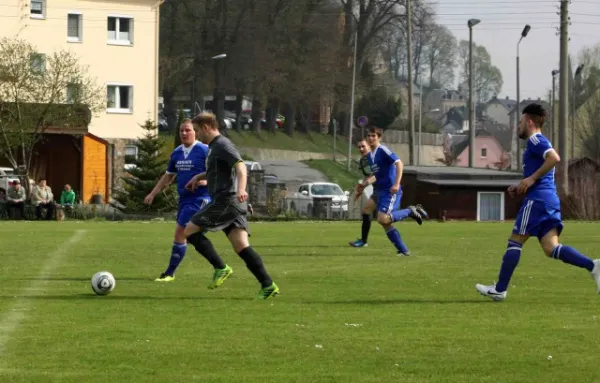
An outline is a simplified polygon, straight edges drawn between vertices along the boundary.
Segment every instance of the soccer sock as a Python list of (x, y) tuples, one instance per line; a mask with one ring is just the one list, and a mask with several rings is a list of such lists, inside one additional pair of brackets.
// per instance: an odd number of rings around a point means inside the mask
[(391, 217), (393, 223), (394, 222), (400, 221), (410, 216), (411, 212), (411, 210), (409, 209), (403, 209), (401, 210), (396, 210), (391, 213)]
[(394, 245), (398, 251), (405, 254), (409, 252), (408, 248), (407, 247), (403, 241), (402, 242), (401, 236), (397, 229), (395, 227), (391, 227), (386, 233), (389, 239)]
[(263, 262), (261, 258), (257, 252), (250, 246), (245, 248), (238, 254), (246, 264), (247, 267), (261, 284), (263, 288), (271, 286), (273, 282), (271, 278), (265, 269)]
[(207, 238), (200, 231), (191, 235), (187, 238), (188, 242), (192, 244), (197, 251), (216, 269), (223, 269), (227, 266), (217, 253), (211, 241)]
[(561, 245), (557, 245), (553, 250), (551, 254), (552, 258), (559, 259), (565, 263), (573, 265), (579, 267), (584, 268), (591, 272), (594, 267), (594, 262), (590, 259), (580, 253), (575, 249), (569, 246)]
[(522, 248), (522, 244), (511, 240), (508, 241), (507, 249), (504, 255), (502, 263), (499, 274), (498, 281), (495, 288), (497, 292), (502, 292), (506, 291), (511, 278), (513, 273), (519, 262), (521, 254)]
[(174, 242), (173, 244), (171, 256), (170, 260), (169, 265), (165, 273), (168, 275), (173, 276), (175, 271), (183, 259), (186, 253), (187, 245), (186, 243), (178, 243)]
[(371, 218), (370, 214), (363, 214), (362, 217), (362, 236), (361, 238), (363, 243), (367, 243), (369, 233), (371, 225)]

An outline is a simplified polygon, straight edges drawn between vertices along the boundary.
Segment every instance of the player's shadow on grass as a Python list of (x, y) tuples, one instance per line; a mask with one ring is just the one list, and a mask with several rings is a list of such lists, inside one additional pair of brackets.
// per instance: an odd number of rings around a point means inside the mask
[(89, 293), (83, 293), (67, 295), (34, 295), (12, 296), (0, 296), (0, 300), (5, 299), (45, 300), (55, 300), (68, 301), (85, 300), (100, 299), (128, 301), (143, 301), (166, 300), (175, 301), (179, 300), (183, 301), (190, 300), (225, 300), (248, 301), (256, 300), (252, 297), (236, 297), (211, 295), (199, 296), (151, 296), (143, 295), (143, 296), (111, 294), (107, 296), (98, 296), (91, 292)]
[[(31, 278), (20, 278), (16, 280), (45, 281), (62, 281), (83, 282), (87, 282), (91, 281), (91, 277), (35, 277)], [(152, 278), (142, 277), (119, 277), (118, 280), (121, 281), (152, 281)]]
[(316, 304), (337, 304), (360, 305), (383, 305), (406, 304), (470, 304), (495, 303), (491, 300), (481, 300), (476, 298), (472, 299), (450, 299), (446, 300), (438, 299), (422, 299), (399, 298), (395, 299), (381, 299), (359, 300), (329, 301), (319, 301), (305, 302), (303, 303)]

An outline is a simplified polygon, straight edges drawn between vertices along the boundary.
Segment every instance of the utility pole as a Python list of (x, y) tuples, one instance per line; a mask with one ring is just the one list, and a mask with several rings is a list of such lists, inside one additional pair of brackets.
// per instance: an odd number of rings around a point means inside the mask
[(559, 70), (554, 70), (551, 72), (552, 76), (552, 86), (551, 109), (552, 117), (551, 138), (551, 142), (555, 142), (556, 123), (555, 104), (556, 81), (556, 76), (559, 72)]
[(474, 168), (475, 166), (475, 154), (476, 132), (475, 114), (474, 95), (474, 83), (473, 60), (472, 52), (473, 50), (473, 27), (481, 22), (477, 19), (470, 19), (467, 24), (469, 28), (469, 76), (468, 80), (469, 84), (468, 110), (469, 116), (469, 167)]
[(526, 25), (523, 30), (517, 44), (516, 69), (517, 81), (517, 85), (516, 89), (517, 93), (516, 106), (516, 118), (515, 116), (516, 127), (515, 128), (517, 132), (516, 153), (517, 169), (520, 170), (521, 168), (521, 141), (518, 137), (518, 131), (521, 115), (520, 102), (521, 104), (520, 95), (520, 62), (519, 49), (520, 43), (527, 35), (531, 28), (530, 25)]
[(559, 99), (559, 154), (561, 158), (559, 165), (560, 180), (559, 189), (560, 193), (566, 196), (569, 194), (568, 163), (568, 119), (569, 113), (568, 111), (569, 105), (568, 62), (568, 27), (569, 23), (568, 16), (568, 10), (569, 0), (561, 0), (560, 13), (560, 57), (559, 90), (560, 94)]
[(407, 0), (407, 57), (408, 79), (408, 117), (410, 126), (409, 135), (409, 165), (415, 165), (414, 150), (414, 137), (415, 133), (414, 116), (413, 93), (413, 75), (412, 71), (413, 67), (412, 42), (412, 0)]

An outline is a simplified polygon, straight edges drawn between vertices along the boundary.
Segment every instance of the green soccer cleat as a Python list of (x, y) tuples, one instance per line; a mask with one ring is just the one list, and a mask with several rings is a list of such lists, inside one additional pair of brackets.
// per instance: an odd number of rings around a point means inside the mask
[(174, 276), (166, 274), (167, 273), (162, 273), (159, 278), (155, 279), (156, 282), (171, 282), (175, 280)]
[(220, 287), (224, 282), (233, 272), (232, 268), (228, 265), (223, 269), (215, 269), (212, 282), (208, 287), (210, 289), (214, 289)]
[(279, 287), (274, 283), (273, 283), (268, 287), (262, 288), (259, 293), (257, 298), (261, 300), (266, 300), (271, 298), (279, 294)]

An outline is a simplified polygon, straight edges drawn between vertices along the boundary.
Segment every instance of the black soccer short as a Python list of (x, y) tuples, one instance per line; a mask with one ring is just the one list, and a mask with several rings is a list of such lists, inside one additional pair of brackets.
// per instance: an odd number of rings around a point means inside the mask
[(227, 236), (233, 228), (239, 228), (245, 230), (250, 236), (250, 232), (247, 217), (247, 203), (240, 203), (235, 200), (235, 196), (220, 198), (213, 200), (192, 216), (190, 222), (200, 227), (209, 231), (218, 231), (223, 230)]

